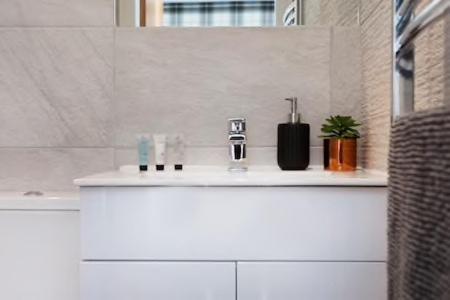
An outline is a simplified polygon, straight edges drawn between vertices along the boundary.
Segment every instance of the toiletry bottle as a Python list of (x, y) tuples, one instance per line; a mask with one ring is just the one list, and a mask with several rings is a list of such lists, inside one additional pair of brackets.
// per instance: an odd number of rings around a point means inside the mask
[(278, 125), (277, 159), (279, 167), (283, 170), (304, 170), (309, 166), (310, 152), (310, 129), (309, 124), (301, 123), (300, 120), (300, 114), (297, 113), (297, 99), (296, 97), (284, 99), (291, 102), (291, 112), (289, 115), (288, 123), (283, 123)]
[(179, 171), (183, 170), (184, 154), (185, 150), (184, 137), (182, 134), (178, 134), (173, 137), (173, 151), (174, 169)]
[(165, 166), (166, 146), (166, 135), (162, 134), (154, 134), (153, 137), (154, 144), (155, 156), (156, 171), (164, 171)]
[(148, 134), (141, 134), (137, 136), (138, 146), (138, 152), (139, 166), (139, 170), (140, 172), (144, 172), (148, 170), (149, 156), (150, 138)]

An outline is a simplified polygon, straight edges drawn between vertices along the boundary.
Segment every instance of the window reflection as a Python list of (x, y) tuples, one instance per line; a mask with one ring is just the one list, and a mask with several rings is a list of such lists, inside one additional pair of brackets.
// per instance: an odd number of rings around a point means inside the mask
[(256, 0), (240, 1), (207, 1), (207, 2), (191, 0), (166, 0), (164, 3), (164, 26), (203, 26), (207, 27), (212, 26), (275, 26), (275, 5), (274, 1), (268, 0), (260, 1)]
[(300, 0), (241, 0), (237, 1), (223, 0), (116, 0), (116, 24), (119, 26), (132, 26), (136, 27), (153, 26), (184, 27), (261, 27), (297, 25), (298, 9)]

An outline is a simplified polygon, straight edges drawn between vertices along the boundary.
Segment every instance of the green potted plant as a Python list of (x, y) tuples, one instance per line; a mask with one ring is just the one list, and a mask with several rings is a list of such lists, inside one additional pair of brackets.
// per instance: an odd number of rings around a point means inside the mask
[(350, 116), (343, 116), (337, 115), (335, 116), (330, 116), (322, 126), (321, 131), (324, 134), (320, 137), (324, 138), (324, 168), (333, 171), (352, 171), (356, 170), (357, 164), (357, 139), (360, 138), (360, 133), (356, 128), (362, 125), (359, 123)]

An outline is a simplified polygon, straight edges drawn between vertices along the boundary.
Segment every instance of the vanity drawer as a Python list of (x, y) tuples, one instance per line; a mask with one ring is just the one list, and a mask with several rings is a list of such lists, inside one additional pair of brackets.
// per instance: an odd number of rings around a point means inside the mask
[(235, 263), (158, 262), (83, 262), (81, 266), (81, 300), (144, 300), (153, 299), (176, 300), (208, 300), (212, 299), (223, 300), (235, 300)]
[(238, 300), (247, 300), (261, 299), (270, 300), (296, 300), (300, 299), (317, 300), (387, 300), (387, 286), (386, 263), (358, 262), (290, 262), (288, 263), (238, 263), (237, 273), (238, 283)]
[(82, 187), (81, 195), (82, 259), (89, 260), (267, 260), (372, 261), (384, 261), (386, 257), (386, 188), (372, 187), (178, 187)]

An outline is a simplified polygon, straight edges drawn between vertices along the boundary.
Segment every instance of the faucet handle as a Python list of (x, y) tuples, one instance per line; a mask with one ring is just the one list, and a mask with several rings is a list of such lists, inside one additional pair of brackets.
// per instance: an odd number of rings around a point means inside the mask
[(228, 120), (228, 129), (230, 133), (244, 133), (246, 130), (246, 119), (244, 118), (232, 118)]

